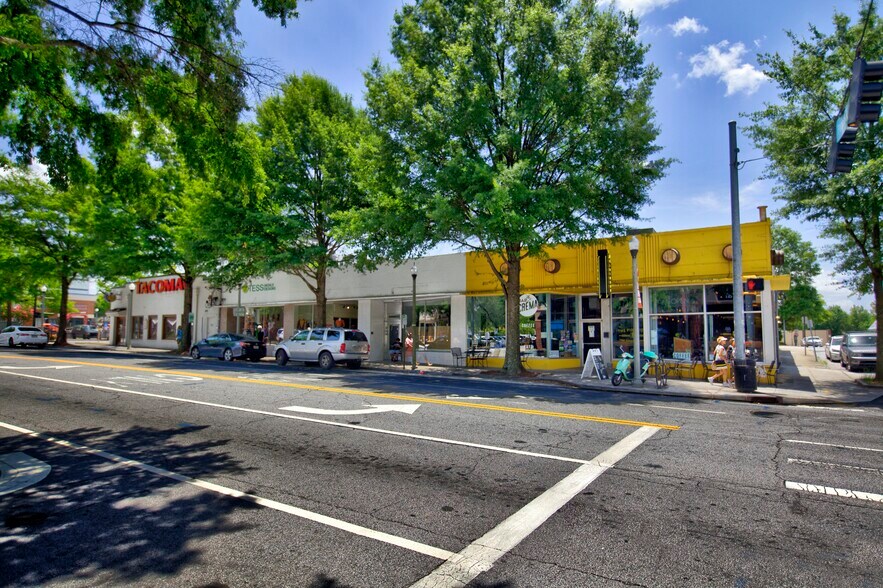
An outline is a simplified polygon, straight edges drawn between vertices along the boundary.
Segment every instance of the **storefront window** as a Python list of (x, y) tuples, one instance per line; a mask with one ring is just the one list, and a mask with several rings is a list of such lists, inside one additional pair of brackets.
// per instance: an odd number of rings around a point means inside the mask
[(469, 346), (505, 347), (506, 322), (505, 311), (505, 298), (501, 296), (489, 296), (485, 297), (468, 297), (467, 302), (467, 323)]
[(176, 337), (177, 324), (178, 320), (176, 315), (163, 315), (162, 320), (162, 339), (175, 341)]
[[(634, 350), (634, 340), (633, 297), (631, 294), (616, 294), (611, 297), (612, 323), (613, 351), (615, 357), (621, 356), (623, 350), (632, 354)], [(639, 329), (643, 321), (643, 310), (639, 308)]]
[[(763, 359), (763, 339), (762, 318), (760, 313), (746, 312), (744, 316), (745, 326), (745, 346), (746, 358)], [(729, 339), (733, 337), (734, 329), (734, 318), (732, 314), (708, 315), (708, 325), (709, 341), (707, 358), (711, 358), (717, 337), (723, 336)]]
[(651, 289), (650, 314), (671, 314), (694, 313), (701, 313), (703, 310), (702, 287), (698, 286), (689, 286), (685, 287), (665, 288)]
[(156, 340), (158, 336), (158, 318), (156, 315), (148, 316), (148, 339), (152, 340)]
[(133, 323), (133, 331), (132, 338), (136, 340), (143, 339), (143, 317), (137, 316), (132, 317)]
[[(450, 318), (451, 314), (449, 297), (438, 299), (418, 300), (417, 305), (418, 311), (417, 316), (418, 320), (416, 337), (421, 349), (440, 350), (449, 350), (451, 346), (450, 340), (451, 330)], [(413, 315), (412, 305), (405, 303), (403, 307), (403, 315), (408, 317), (408, 324), (405, 330), (410, 333), (412, 327), (410, 322)]]
[(601, 300), (598, 296), (583, 296), (581, 299), (581, 312), (583, 320), (596, 319), (602, 319)]
[(650, 324), (651, 348), (663, 358), (681, 361), (689, 361), (695, 357), (701, 357), (704, 346), (704, 315), (700, 313), (691, 315), (679, 314), (650, 316)]
[(550, 295), (550, 318), (549, 357), (574, 357), (578, 353), (576, 341), (577, 332), (576, 311), (576, 296)]

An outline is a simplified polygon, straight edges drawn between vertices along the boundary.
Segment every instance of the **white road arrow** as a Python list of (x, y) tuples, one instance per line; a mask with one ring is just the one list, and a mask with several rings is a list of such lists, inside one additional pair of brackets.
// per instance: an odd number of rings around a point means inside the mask
[(413, 414), (420, 406), (419, 404), (397, 404), (393, 405), (370, 405), (366, 408), (349, 410), (322, 409), (306, 407), (294, 406), (283, 407), (279, 409), (310, 414), (325, 415), (358, 415), (379, 413), (386, 412), (400, 412), (409, 414)]
[(37, 483), (45, 478), (51, 472), (51, 465), (31, 457), (21, 452), (16, 452), (0, 455), (0, 496), (17, 491)]
[(68, 369), (80, 367), (75, 365), (61, 365), (59, 366), (0, 366), (0, 369), (15, 370), (27, 370), (50, 369)]

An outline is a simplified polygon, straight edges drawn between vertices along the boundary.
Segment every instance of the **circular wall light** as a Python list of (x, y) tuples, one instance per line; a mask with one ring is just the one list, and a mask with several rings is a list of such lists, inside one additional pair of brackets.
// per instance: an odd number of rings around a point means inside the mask
[(673, 265), (677, 264), (680, 260), (680, 255), (679, 251), (675, 248), (667, 248), (662, 252), (661, 256), (662, 262), (668, 265)]

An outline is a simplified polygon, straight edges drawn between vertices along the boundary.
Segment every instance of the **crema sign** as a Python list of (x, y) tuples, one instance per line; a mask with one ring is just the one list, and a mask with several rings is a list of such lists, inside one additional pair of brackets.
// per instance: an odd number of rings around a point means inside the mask
[(139, 294), (147, 294), (180, 291), (185, 289), (183, 278), (177, 278), (160, 279), (136, 282), (136, 292)]
[(525, 294), (520, 297), (520, 312), (521, 316), (528, 317), (533, 316), (536, 312), (538, 308), (538, 300), (533, 294)]

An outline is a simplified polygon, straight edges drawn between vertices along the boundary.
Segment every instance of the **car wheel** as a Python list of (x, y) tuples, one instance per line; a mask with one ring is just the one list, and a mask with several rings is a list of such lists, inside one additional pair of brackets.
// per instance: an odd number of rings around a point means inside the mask
[(8, 345), (11, 349), (12, 348), (15, 346), (14, 341), (12, 336), (10, 336), (8, 340)]
[(277, 350), (275, 357), (276, 364), (280, 366), (285, 366), (288, 361), (288, 355), (284, 350), (280, 349), (281, 350)]
[(851, 372), (855, 371), (854, 367), (852, 364), (851, 360), (847, 359), (846, 364), (846, 369)]
[(190, 356), (195, 360), (196, 360), (200, 359), (201, 355), (199, 350), (198, 347), (194, 347), (191, 349)]
[(233, 361), (234, 357), (233, 358), (233, 353), (231, 348), (226, 348), (223, 353), (223, 360), (226, 361)]
[(331, 369), (334, 365), (334, 360), (332, 354), (326, 351), (320, 353), (318, 360), (319, 366), (322, 369), (327, 370)]
[(347, 363), (348, 368), (353, 369), (358, 369), (360, 368), (362, 364), (362, 360), (349, 360)]

